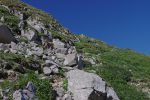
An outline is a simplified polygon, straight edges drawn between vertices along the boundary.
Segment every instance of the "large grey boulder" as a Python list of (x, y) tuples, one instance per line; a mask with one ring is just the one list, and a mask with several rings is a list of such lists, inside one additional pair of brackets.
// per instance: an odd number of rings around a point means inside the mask
[(54, 48), (64, 48), (65, 46), (65, 44), (58, 39), (53, 39)]
[(0, 43), (10, 43), (12, 41), (16, 41), (16, 40), (12, 34), (11, 30), (6, 26), (5, 25), (1, 25), (0, 28)]
[(71, 67), (77, 65), (78, 61), (78, 59), (77, 54), (68, 54), (65, 58), (64, 65), (66, 66), (70, 66)]
[(68, 90), (73, 93), (74, 99), (75, 100), (119, 100), (118, 96), (116, 94), (113, 89), (107, 87), (106, 82), (100, 77), (92, 73), (88, 73), (80, 70), (72, 70), (67, 73), (68, 83)]

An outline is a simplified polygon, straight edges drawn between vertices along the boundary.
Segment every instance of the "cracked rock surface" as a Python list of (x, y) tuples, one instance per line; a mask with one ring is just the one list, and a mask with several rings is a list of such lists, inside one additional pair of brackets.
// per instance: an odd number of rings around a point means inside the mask
[(112, 88), (108, 87), (105, 81), (103, 81), (103, 79), (96, 75), (92, 73), (88, 73), (81, 70), (77, 70), (79, 69), (75, 70), (72, 70), (67, 73), (68, 83), (68, 90), (72, 92), (74, 97), (74, 100), (119, 100), (118, 96), (116, 94)]

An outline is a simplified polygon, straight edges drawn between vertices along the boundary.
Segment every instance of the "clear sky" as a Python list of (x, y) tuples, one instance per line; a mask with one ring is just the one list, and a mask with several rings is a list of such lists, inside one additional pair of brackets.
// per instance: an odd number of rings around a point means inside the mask
[(82, 33), (88, 36), (99, 39), (111, 45), (118, 47), (125, 48), (129, 48), (137, 51), (143, 53), (150, 55), (150, 0), (21, 0), (35, 7), (43, 10), (53, 15), (61, 24), (69, 29), (73, 32), (75, 33), (82, 34)]

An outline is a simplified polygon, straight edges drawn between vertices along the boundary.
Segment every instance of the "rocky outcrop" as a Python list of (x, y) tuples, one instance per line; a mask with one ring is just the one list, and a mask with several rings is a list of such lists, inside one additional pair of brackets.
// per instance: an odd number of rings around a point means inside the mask
[(56, 49), (60, 48), (64, 48), (65, 46), (65, 44), (58, 39), (53, 39), (54, 48)]
[(23, 30), (21, 31), (21, 35), (25, 37), (30, 41), (37, 41), (38, 39), (38, 37), (36, 31), (32, 29), (26, 29), (28, 30)]
[[(34, 71), (38, 75), (40, 79), (47, 79), (53, 81), (52, 85), (53, 89), (56, 93), (56, 100), (120, 100), (112, 88), (107, 86), (106, 82), (100, 77), (94, 74), (82, 71), (77, 69), (83, 69), (83, 56), (76, 51), (76, 47), (74, 45), (75, 39), (68, 37), (67, 42), (62, 42), (61, 39), (51, 37), (51, 32), (56, 31), (61, 34), (65, 36), (70, 35), (68, 30), (62, 28), (57, 22), (53, 23), (45, 23), (41, 20), (39, 16), (33, 16), (21, 11), (17, 11), (17, 9), (12, 10), (10, 9), (11, 14), (13, 14), (21, 20), (18, 24), (18, 30), (20, 33), (13, 35), (11, 31), (8, 27), (4, 25), (0, 25), (0, 52), (5, 53), (15, 54), (14, 59), (10, 57), (10, 60), (15, 60), (13, 64), (7, 64), (9, 61), (0, 62), (0, 79), (6, 79), (17, 80), (17, 78), (20, 73), (24, 74), (29, 71), (26, 69)], [(28, 82), (27, 86), (23, 89), (19, 89), (15, 91), (13, 89), (13, 100), (37, 100), (36, 93), (36, 88), (32, 82)], [(63, 81), (67, 78), (68, 80), (68, 90), (65, 90), (63, 85), (64, 85)], [(89, 61), (92, 65), (96, 64), (95, 59)], [(5, 23), (4, 17), (1, 17), (1, 22)], [(9, 99), (3, 95), (4, 100)], [(21, 55), (22, 59), (15, 56)], [(64, 73), (67, 73), (67, 77), (65, 77)], [(18, 43), (14, 42), (18, 39)], [(53, 27), (53, 30), (50, 29)], [(2, 60), (4, 59), (0, 59), (0, 61)], [(62, 76), (59, 75), (63, 74)], [(25, 9), (27, 8), (22, 8)]]
[(65, 58), (64, 65), (67, 66), (75, 66), (76, 65), (78, 60), (77, 55), (78, 54), (68, 54)]
[(1, 25), (0, 28), (0, 43), (10, 43), (12, 41), (16, 41), (16, 40), (13, 35), (11, 31), (7, 26), (3, 25)]
[[(58, 97), (56, 98), (61, 98), (63, 100), (114, 100), (119, 100), (118, 96), (116, 94), (112, 88), (108, 87), (105, 81), (104, 81), (98, 76), (94, 74), (85, 72), (77, 69), (82, 69), (84, 64), (83, 63), (83, 57), (76, 52), (76, 48), (74, 46), (70, 45), (67, 46), (67, 43), (64, 43), (57, 39), (53, 39), (53, 48), (44, 48), (43, 44), (38, 44), (33, 41), (29, 43), (21, 42), (19, 40), (19, 43), (12, 42), (9, 44), (5, 44), (1, 43), (0, 46), (0, 50), (2, 50), (5, 52), (11, 52), (11, 53), (24, 55), (24, 57), (33, 57), (33, 61), (38, 61), (42, 59), (41, 65), (36, 62), (32, 62), (28, 64), (30, 68), (28, 69), (40, 70), (47, 80), (48, 79), (52, 79), (53, 75), (55, 76), (55, 75), (59, 74), (61, 67), (59, 67), (64, 65), (63, 69), (67, 69), (67, 73), (68, 85), (68, 91), (65, 93), (62, 92), (62, 85), (59, 87), (55, 88)], [(14, 100), (22, 99), (26, 100), (35, 98), (35, 91), (30, 91), (30, 90), (26, 88), (27, 89), (20, 89), (14, 92), (13, 96)], [(20, 73), (25, 73), (25, 69), (26, 69), (22, 64), (20, 62), (14, 70)], [(0, 72), (1, 76), (2, 76), (1, 79), (7, 79), (13, 75), (14, 74), (11, 74)], [(16, 77), (12, 78), (16, 80)], [(60, 83), (63, 84), (62, 80)]]
[(74, 97), (73, 96), (74, 100), (119, 100), (118, 96), (116, 94), (112, 88), (108, 87), (105, 81), (103, 81), (103, 79), (96, 75), (92, 73), (88, 73), (81, 70), (72, 70), (67, 73), (68, 83), (68, 90), (72, 92)]

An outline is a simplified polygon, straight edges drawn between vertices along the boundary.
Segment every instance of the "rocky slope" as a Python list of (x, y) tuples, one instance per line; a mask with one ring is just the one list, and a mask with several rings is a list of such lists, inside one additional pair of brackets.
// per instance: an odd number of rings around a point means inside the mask
[(121, 100), (149, 100), (148, 96), (150, 92), (149, 84), (150, 80), (149, 67), (150, 57), (145, 56), (141, 54), (135, 53), (134, 51), (115, 48), (108, 45), (100, 41), (93, 39), (87, 37), (83, 35), (76, 35), (72, 33), (57, 22), (52, 16), (47, 14), (24, 3), (18, 0), (0, 0), (0, 90), (1, 94), (0, 96), (2, 100)]

